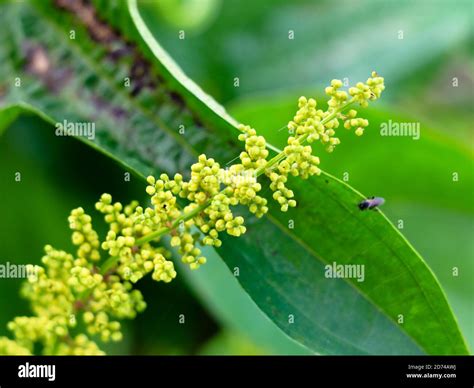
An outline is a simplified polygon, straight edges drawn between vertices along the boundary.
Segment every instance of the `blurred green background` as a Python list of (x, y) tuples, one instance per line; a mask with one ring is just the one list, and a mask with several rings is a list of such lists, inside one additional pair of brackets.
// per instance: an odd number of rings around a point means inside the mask
[[(367, 112), (371, 124), (361, 140), (350, 133), (342, 133), (342, 145), (331, 155), (321, 153), (321, 167), (367, 195), (384, 196), (386, 200), (383, 210), (426, 260), (442, 284), (470, 347), (474, 349), (474, 268), (473, 57), (474, 9), (471, 1), (302, 1), (262, 0), (251, 2), (240, 0), (162, 0), (139, 2), (143, 17), (158, 40), (192, 79), (227, 108), (234, 117), (255, 127), (277, 146), (281, 146), (288, 134), (284, 127), (294, 112), (296, 99), (302, 94), (318, 97), (331, 78), (347, 78), (351, 83), (366, 79), (371, 70), (376, 70), (386, 78), (387, 89), (383, 99)], [(66, 219), (71, 207), (82, 206), (92, 214), (95, 200), (106, 190), (121, 202), (143, 197), (143, 186), (135, 177), (125, 184), (123, 171), (111, 161), (74, 139), (56, 137), (50, 127), (34, 117), (22, 117), (13, 124), (0, 139), (0, 210), (3, 221), (0, 225), (0, 261), (39, 262), (45, 242), (62, 249), (72, 248)], [(112, 353), (159, 354), (243, 354), (307, 353), (286, 337), (260, 313), (251, 300), (243, 297), (238, 284), (223, 264), (211, 258), (206, 266), (191, 275), (181, 267), (175, 283), (164, 285), (143, 281), (140, 286), (150, 307), (126, 328), (125, 341), (106, 349)], [(5, 325), (14, 315), (29, 314), (28, 307), (18, 296), (19, 280), (5, 280), (0, 288), (0, 335), (6, 334)], [(379, 136), (380, 124), (388, 121), (420, 123), (421, 139)], [(216, 279), (213, 289), (205, 282), (206, 276)], [(14, 172), (22, 172), (22, 182), (14, 182)], [(185, 324), (177, 324), (181, 314), (185, 315)], [(453, 266), (459, 269), (459, 276), (453, 276)], [(453, 173), (458, 173), (459, 181), (453, 181)]]

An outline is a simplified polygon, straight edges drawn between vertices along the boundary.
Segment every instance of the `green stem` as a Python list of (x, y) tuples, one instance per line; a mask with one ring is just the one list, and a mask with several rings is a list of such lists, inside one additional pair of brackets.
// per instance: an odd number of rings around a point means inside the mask
[(210, 205), (212, 201), (210, 198), (209, 200), (195, 208), (191, 211), (179, 217), (174, 221), (170, 227), (165, 227), (158, 230), (154, 232), (140, 238), (136, 241), (136, 245), (141, 245), (145, 243), (149, 242), (156, 238), (169, 233), (172, 230), (179, 226), (180, 223), (188, 220), (192, 218)]
[(119, 258), (114, 256), (110, 256), (100, 267), (100, 272), (103, 276), (105, 274), (115, 265)]
[[(169, 233), (177, 227), (180, 223), (191, 219), (209, 206), (212, 201), (212, 197), (204, 203), (177, 218), (172, 224), (171, 226), (159, 229), (151, 233), (136, 240), (136, 246), (141, 245), (163, 236)], [(285, 152), (281, 150), (281, 152), (268, 161), (264, 166), (256, 170), (256, 177), (260, 176), (279, 162), (286, 158)], [(336, 117), (338, 113), (343, 111), (349, 107), (350, 105), (354, 103), (353, 97), (352, 99), (343, 104), (337, 109), (321, 121), (323, 125)], [(104, 262), (104, 263), (101, 267), (101, 273), (104, 273), (115, 265), (118, 260), (118, 257), (111, 257)], [(305, 134), (298, 138), (302, 145), (306, 140), (309, 134)], [(224, 188), (221, 193), (225, 190)]]

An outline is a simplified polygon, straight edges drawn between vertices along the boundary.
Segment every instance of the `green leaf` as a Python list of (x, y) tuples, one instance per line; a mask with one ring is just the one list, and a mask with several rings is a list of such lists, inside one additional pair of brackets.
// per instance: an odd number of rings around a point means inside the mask
[[(324, 164), (340, 179), (348, 178), (349, 182), (370, 195), (377, 195), (386, 198), (383, 210), (393, 222), (403, 221), (403, 232), (415, 245), (424, 256), (440, 281), (459, 320), (461, 327), (471, 346), (474, 346), (474, 318), (472, 314), (472, 287), (474, 244), (471, 237), (474, 226), (472, 194), (474, 187), (473, 152), (457, 138), (432, 128), (426, 123), (388, 108), (378, 108), (365, 111), (364, 115), (371, 124), (361, 139), (348, 132), (341, 134), (342, 143), (334, 153), (324, 156)], [(241, 121), (253, 123), (263, 129), (262, 133), (276, 145), (283, 146), (286, 142), (287, 130), (280, 130), (294, 110), (295, 94), (277, 96), (253, 96), (239, 101), (230, 106), (230, 112)], [(390, 121), (399, 123), (414, 122), (420, 124), (420, 139), (414, 140), (410, 137), (381, 137), (379, 130), (382, 124)], [(459, 181), (453, 181), (453, 171), (459, 175)], [(453, 276), (453, 266), (459, 270), (459, 276)], [(450, 134), (456, 128), (449, 127)]]
[(23, 110), (20, 106), (16, 105), (8, 107), (5, 107), (0, 110), (0, 134), (17, 119), (18, 116)]
[(210, 247), (203, 247), (203, 253), (209, 262), (197, 271), (189, 271), (184, 264), (179, 262), (180, 273), (185, 276), (189, 284), (193, 286), (200, 298), (225, 326), (231, 328), (235, 335), (239, 333), (259, 347), (253, 351), (263, 354), (312, 354), (308, 349), (289, 338), (266, 316), (242, 289), (235, 276), (231, 273), (225, 263), (225, 259)]
[[(464, 48), (466, 55), (470, 52), (469, 42), (471, 31), (472, 7), (468, 0), (438, 0), (434, 2), (385, 0), (381, 2), (366, 0), (357, 1), (357, 7), (341, 6), (340, 2), (301, 0), (292, 2), (279, 0), (260, 0), (248, 6), (246, 0), (226, 0), (215, 23), (197, 36), (186, 30), (186, 39), (178, 40), (178, 27), (166, 25), (166, 20), (157, 18), (155, 5), (147, 0), (141, 3), (143, 18), (160, 42), (179, 62), (185, 70), (197, 80), (221, 94), (224, 101), (259, 91), (299, 90), (309, 86), (316, 90), (325, 85), (329, 76), (339, 78), (348, 77), (351, 82), (366, 78), (368, 73), (374, 69), (387, 78), (388, 86), (384, 100), (397, 95), (404, 99), (408, 88), (426, 88), (426, 80), (431, 78), (434, 67), (451, 59), (459, 65), (460, 47)], [(233, 84), (234, 77), (239, 77), (240, 85), (237, 89)], [(433, 93), (439, 93), (441, 79)]]
[[(380, 212), (360, 212), (357, 207), (362, 195), (328, 174), (305, 182), (291, 182), (299, 200), (299, 207), (285, 215), (272, 208), (269, 216), (259, 220), (247, 216), (248, 233), (237, 240), (227, 236), (218, 252), (232, 271), (239, 270), (238, 281), (263, 312), (292, 338), (315, 352), (333, 354), (465, 354), (467, 349), (442, 289), (425, 262)], [(196, 154), (207, 153), (225, 165), (239, 154), (233, 122), (221, 108), (184, 76), (151, 35), (138, 12), (135, 1), (129, 0), (129, 12), (115, 2), (100, 2), (101, 17), (113, 21), (116, 29), (126, 35), (119, 37), (110, 31), (103, 21), (88, 26), (96, 40), (91, 40), (78, 11), (76, 15), (66, 10), (59, 10), (45, 2), (23, 3), (4, 6), (2, 17), (4, 26), (12, 16), (19, 20), (2, 41), (0, 55), (2, 70), (9, 66), (7, 81), (16, 73), (21, 75), (22, 87), (15, 87), (8, 81), (0, 86), (5, 92), (1, 104), (28, 103), (48, 116), (51, 124), (66, 119), (73, 122), (92, 121), (96, 124), (96, 138), (83, 141), (105, 153), (142, 178), (149, 173), (186, 171)], [(330, 279), (325, 276), (326, 264), (339, 263), (365, 265), (365, 279)], [(132, 78), (132, 91), (123, 86), (126, 76)], [(69, 39), (72, 25), (76, 34), (75, 39)], [(21, 54), (26, 46), (30, 55)], [(117, 47), (126, 50), (117, 54)], [(404, 323), (397, 323), (401, 314)], [(136, 43), (124, 46), (125, 41)], [(137, 81), (142, 88), (136, 91)], [(184, 127), (184, 135), (178, 132)]]

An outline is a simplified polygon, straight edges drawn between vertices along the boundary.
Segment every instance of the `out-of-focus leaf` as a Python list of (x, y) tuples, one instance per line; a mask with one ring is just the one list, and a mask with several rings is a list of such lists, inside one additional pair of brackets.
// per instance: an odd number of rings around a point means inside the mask
[(200, 355), (259, 355), (266, 354), (264, 350), (257, 347), (244, 336), (244, 335), (230, 331), (224, 331), (215, 336), (203, 346), (200, 351)]
[[(472, 31), (472, 5), (469, 0), (407, 1), (386, 0), (382, 1), (362, 0), (351, 6), (332, 1), (257, 1), (248, 6), (246, 0), (226, 0), (217, 20), (206, 32), (198, 36), (188, 36), (182, 40), (178, 39), (180, 27), (172, 28), (156, 18), (152, 4), (143, 3), (143, 15), (155, 36), (193, 78), (203, 82), (225, 101), (257, 91), (296, 90), (309, 85), (316, 89), (325, 84), (328, 74), (340, 78), (347, 77), (351, 80), (359, 80), (375, 69), (386, 76), (389, 87), (385, 98), (395, 94), (402, 95), (406, 84), (415, 87), (425, 87), (432, 74), (425, 69), (442, 61), (446, 54), (462, 45), (469, 51), (468, 40)], [(234, 86), (234, 77), (239, 77), (239, 87)]]
[(142, 1), (138, 1), (139, 6), (142, 4), (148, 5), (151, 13), (155, 13), (163, 18), (168, 23), (188, 33), (196, 33), (205, 28), (214, 21), (223, 0), (162, 0), (158, 2), (150, 2), (146, 0)]
[(474, 348), (474, 308), (473, 304), (474, 286), (472, 279), (474, 275), (474, 242), (472, 237), (474, 233), (474, 221), (472, 215), (464, 212), (438, 207), (433, 207), (423, 204), (406, 201), (388, 205), (386, 212), (392, 220), (404, 220), (403, 232), (417, 247), (435, 273), (446, 292), (450, 303), (459, 321), (460, 326), (471, 348)]

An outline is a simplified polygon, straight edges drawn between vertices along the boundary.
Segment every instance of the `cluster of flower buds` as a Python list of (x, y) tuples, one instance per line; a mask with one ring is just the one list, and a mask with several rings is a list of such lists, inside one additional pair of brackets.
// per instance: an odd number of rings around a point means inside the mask
[[(42, 266), (30, 267), (30, 275), (22, 290), (22, 295), (30, 301), (34, 313), (33, 317), (17, 317), (7, 325), (16, 340), (0, 337), (0, 354), (31, 354), (36, 343), (42, 343), (44, 354), (103, 354), (95, 342), (96, 338), (104, 342), (122, 340), (120, 320), (133, 318), (146, 307), (141, 292), (133, 288), (133, 284), (148, 274), (156, 281), (170, 282), (176, 275), (171, 252), (164, 248), (162, 238), (169, 234), (169, 243), (192, 270), (207, 262), (200, 249), (205, 245), (221, 247), (220, 234), (224, 232), (237, 237), (246, 232), (243, 216), (233, 214), (232, 207), (243, 205), (259, 218), (268, 212), (267, 199), (260, 195), (262, 184), (258, 182), (259, 175), (267, 175), (274, 198), (283, 212), (297, 205), (293, 191), (287, 187), (289, 176), (305, 178), (321, 174), (319, 157), (314, 155), (312, 143), (320, 141), (330, 153), (340, 142), (335, 132), (342, 122), (346, 129), (355, 128), (356, 135), (361, 136), (369, 121), (357, 117), (357, 110), (351, 109), (345, 113), (352, 103), (366, 107), (369, 101), (379, 98), (384, 88), (384, 80), (374, 72), (368, 80), (344, 91), (342, 81), (333, 79), (325, 91), (329, 98), (326, 110), (318, 109), (316, 99), (300, 97), (296, 114), (288, 124), (290, 136), (284, 150), (270, 160), (265, 138), (257, 135), (256, 130), (248, 126), (240, 126), (239, 140), (245, 142), (245, 150), (240, 153), (238, 162), (225, 169), (213, 159), (201, 154), (192, 166), (189, 181), (177, 173), (172, 179), (166, 174), (161, 174), (158, 179), (152, 176), (147, 177), (146, 193), (150, 196), (150, 205), (143, 207), (135, 200), (125, 207), (119, 202), (113, 203), (111, 194), (103, 194), (96, 204), (96, 209), (103, 214), (109, 229), (102, 244), (92, 225), (92, 218), (81, 208), (74, 209), (68, 219), (72, 234), (72, 242), (78, 248), (75, 255), (46, 246)], [(77, 326), (78, 318), (91, 338), (83, 334), (73, 335), (71, 331)], [(101, 262), (101, 250), (107, 254)]]
[[(123, 277), (114, 274), (102, 273), (97, 265), (99, 243), (97, 234), (92, 228), (91, 219), (82, 208), (72, 210), (69, 220), (70, 226), (73, 231), (72, 242), (80, 247), (75, 256), (47, 245), (42, 260), (42, 266), (28, 267), (28, 279), (23, 285), (21, 292), (23, 297), (29, 300), (35, 315), (30, 317), (17, 317), (8, 324), (8, 328), (13, 334), (15, 341), (0, 338), (0, 354), (27, 354), (32, 352), (36, 343), (41, 343), (45, 354), (103, 354), (96, 343), (85, 335), (73, 336), (72, 332), (81, 319), (89, 335), (96, 337), (104, 342), (113, 341), (120, 341), (122, 337), (120, 319), (133, 319), (137, 313), (143, 311), (146, 306), (140, 291), (132, 289), (132, 284)], [(121, 217), (114, 217), (114, 222), (125, 225)], [(115, 211), (119, 208), (114, 206)]]
[(355, 134), (360, 137), (368, 125), (368, 120), (361, 118), (356, 118), (358, 112), (352, 108), (346, 115), (343, 111), (352, 104), (357, 103), (363, 107), (367, 106), (369, 101), (379, 98), (385, 87), (383, 78), (373, 72), (365, 83), (359, 82), (356, 87), (350, 88), (348, 92), (341, 90), (343, 83), (340, 79), (333, 79), (330, 86), (326, 87), (325, 92), (330, 98), (327, 102), (327, 110), (317, 109), (317, 101), (311, 98), (301, 97), (298, 101), (298, 109), (292, 121), (288, 122), (288, 130), (291, 135), (288, 139), (288, 144), (283, 151), (286, 157), (276, 159), (275, 165), (270, 162), (264, 173), (271, 179), (270, 187), (273, 192), (273, 197), (278, 203), (283, 211), (287, 211), (289, 207), (296, 206), (293, 191), (287, 188), (288, 175), (299, 176), (303, 179), (320, 174), (319, 163), (319, 158), (313, 155), (313, 150), (310, 144), (315, 141), (319, 141), (326, 146), (326, 151), (332, 152), (341, 140), (336, 136), (336, 130), (342, 122), (346, 129), (355, 128)]
[(366, 83), (358, 82), (355, 87), (349, 88), (349, 94), (353, 97), (354, 101), (360, 104), (360, 106), (364, 108), (367, 107), (370, 100), (375, 100), (380, 98), (382, 92), (385, 88), (384, 82), (384, 78), (379, 76), (376, 72), (372, 72)]
[(157, 281), (169, 282), (177, 276), (172, 261), (168, 260), (170, 253), (162, 247), (152, 245), (148, 243), (138, 245), (136, 241), (140, 238), (163, 226), (174, 216), (180, 213), (175, 204), (176, 200), (169, 190), (165, 190), (165, 184), (163, 180), (153, 181), (153, 186), (148, 186), (146, 191), (150, 194), (153, 187), (152, 201), (156, 206), (143, 210), (136, 200), (124, 207), (120, 202), (112, 203), (112, 197), (108, 194), (103, 194), (100, 201), (96, 203), (96, 209), (105, 215), (105, 220), (110, 226), (106, 239), (101, 246), (112, 258), (116, 258), (115, 263), (117, 273), (125, 280), (135, 283), (152, 271), (152, 278)]
[(240, 155), (240, 159), (242, 164), (245, 169), (256, 169), (264, 167), (266, 163), (266, 159), (270, 153), (267, 149), (266, 141), (263, 136), (258, 136), (256, 130), (246, 125), (240, 125), (239, 130), (243, 133), (238, 136), (238, 139), (245, 142), (245, 150)]
[(100, 254), (98, 250), (99, 246), (99, 238), (97, 233), (93, 229), (91, 223), (92, 219), (89, 215), (85, 214), (83, 208), (77, 208), (71, 212), (71, 214), (68, 219), (70, 228), (74, 231), (72, 235), (72, 240), (73, 244), (78, 246), (77, 257), (96, 261), (100, 259)]

